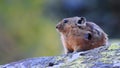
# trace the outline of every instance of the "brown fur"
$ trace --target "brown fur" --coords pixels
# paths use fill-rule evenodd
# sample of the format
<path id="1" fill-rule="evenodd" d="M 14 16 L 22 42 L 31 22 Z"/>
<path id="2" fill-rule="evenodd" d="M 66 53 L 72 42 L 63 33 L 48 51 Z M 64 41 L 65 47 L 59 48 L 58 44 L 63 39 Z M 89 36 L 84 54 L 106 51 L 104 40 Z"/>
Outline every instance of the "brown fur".
<path id="1" fill-rule="evenodd" d="M 82 17 L 72 17 L 70 18 L 66 18 L 59 22 L 56 27 L 59 32 L 60 32 L 62 41 L 65 51 L 65 53 L 70 53 L 76 51 L 76 52 L 89 50 L 95 48 L 102 46 L 107 44 L 107 38 L 108 40 L 106 33 L 98 26 L 94 23 L 85 21 L 84 24 L 83 26 L 83 24 L 79 24 L 79 26 L 76 24 L 78 24 L 77 21 Z M 90 38 L 86 39 L 85 35 L 88 35 L 89 34 L 91 35 Z M 67 20 L 67 22 L 64 21 Z"/>

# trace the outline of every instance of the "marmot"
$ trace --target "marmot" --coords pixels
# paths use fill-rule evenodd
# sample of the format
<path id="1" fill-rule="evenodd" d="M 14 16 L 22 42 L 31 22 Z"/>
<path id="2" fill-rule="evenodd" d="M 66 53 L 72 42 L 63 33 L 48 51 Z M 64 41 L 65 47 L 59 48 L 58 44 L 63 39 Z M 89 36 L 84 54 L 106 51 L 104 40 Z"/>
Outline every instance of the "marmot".
<path id="1" fill-rule="evenodd" d="M 84 17 L 69 17 L 71 18 L 66 18 L 61 21 L 56 25 L 56 29 L 57 29 L 61 36 L 61 38 L 65 51 L 65 53 L 69 53 L 83 51 L 89 50 L 95 48 L 102 46 L 107 45 L 107 41 L 108 39 L 107 35 L 99 26 L 92 22 L 86 21 L 86 18 Z"/>

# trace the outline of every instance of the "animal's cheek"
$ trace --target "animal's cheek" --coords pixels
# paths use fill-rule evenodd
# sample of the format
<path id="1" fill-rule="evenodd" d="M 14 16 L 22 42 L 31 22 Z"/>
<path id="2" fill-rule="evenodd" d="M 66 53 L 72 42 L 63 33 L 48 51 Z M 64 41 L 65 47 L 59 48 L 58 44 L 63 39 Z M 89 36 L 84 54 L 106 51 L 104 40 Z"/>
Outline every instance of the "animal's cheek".
<path id="1" fill-rule="evenodd" d="M 72 29 L 70 25 L 66 24 L 63 26 L 64 30 L 68 30 Z"/>

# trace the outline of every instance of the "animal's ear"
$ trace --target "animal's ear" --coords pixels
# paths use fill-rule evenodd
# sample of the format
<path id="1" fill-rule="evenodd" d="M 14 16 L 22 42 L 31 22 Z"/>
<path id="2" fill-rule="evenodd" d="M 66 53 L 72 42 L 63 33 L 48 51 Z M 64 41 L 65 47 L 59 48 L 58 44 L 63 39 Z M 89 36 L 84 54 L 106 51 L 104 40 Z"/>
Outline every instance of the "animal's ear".
<path id="1" fill-rule="evenodd" d="M 86 18 L 84 17 L 80 17 L 80 18 L 77 23 L 80 24 L 84 24 L 86 22 Z"/>
<path id="2" fill-rule="evenodd" d="M 86 18 L 85 17 L 81 17 L 81 20 L 84 22 L 86 22 Z"/>

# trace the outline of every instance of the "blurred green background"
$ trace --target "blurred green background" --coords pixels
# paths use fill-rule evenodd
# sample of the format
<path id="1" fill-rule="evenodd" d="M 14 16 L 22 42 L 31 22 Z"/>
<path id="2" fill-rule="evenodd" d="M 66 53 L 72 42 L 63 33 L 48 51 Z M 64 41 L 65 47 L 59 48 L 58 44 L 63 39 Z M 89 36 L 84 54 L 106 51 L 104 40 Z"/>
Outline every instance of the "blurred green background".
<path id="1" fill-rule="evenodd" d="M 35 57 L 44 56 L 48 56 L 59 55 L 60 53 L 60 45 L 59 47 L 60 41 L 58 35 L 59 35 L 56 30 L 55 27 L 57 21 L 51 20 L 46 16 L 43 13 L 43 7 L 46 2 L 45 0 L 0 0 L 0 64 L 2 64 L 15 61 L 26 58 Z"/>
<path id="2" fill-rule="evenodd" d="M 87 18 L 87 20 L 92 21 L 99 25 L 109 36 L 110 39 L 118 39 L 117 41 L 119 40 L 120 36 L 120 30 L 119 32 L 120 26 L 120 0 L 90 0 L 92 1 L 86 0 L 0 0 L 0 64 L 3 64 L 11 62 L 16 61 L 27 58 L 37 57 L 44 56 L 51 56 L 58 55 L 62 54 L 63 50 L 63 48 L 60 39 L 59 33 L 56 31 L 55 26 L 62 18 L 68 17 L 79 16 L 83 16 Z"/>

